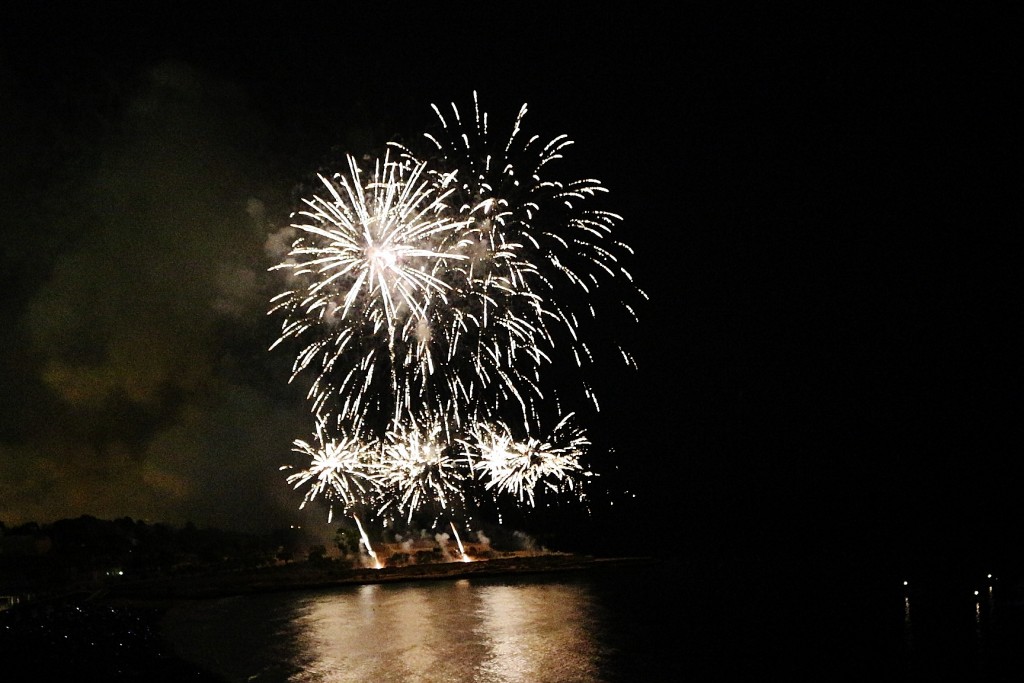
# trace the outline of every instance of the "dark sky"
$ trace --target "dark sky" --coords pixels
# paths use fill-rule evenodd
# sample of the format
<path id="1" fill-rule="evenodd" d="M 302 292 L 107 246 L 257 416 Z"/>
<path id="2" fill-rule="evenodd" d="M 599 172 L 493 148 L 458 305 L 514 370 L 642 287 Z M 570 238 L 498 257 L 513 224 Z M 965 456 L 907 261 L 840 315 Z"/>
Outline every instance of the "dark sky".
<path id="1" fill-rule="evenodd" d="M 0 46 L 0 220 L 4 301 L 0 336 L 0 520 L 9 525 L 86 514 L 257 529 L 295 520 L 300 499 L 277 470 L 310 427 L 303 391 L 286 383 L 289 360 L 265 351 L 277 328 L 267 320 L 266 236 L 285 223 L 299 186 L 326 158 L 418 134 L 435 120 L 430 104 L 469 106 L 474 90 L 498 127 L 528 103 L 527 123 L 541 137 L 570 136 L 567 167 L 602 181 L 622 222 L 619 236 L 637 250 L 631 270 L 650 297 L 637 327 L 607 330 L 635 351 L 639 371 L 610 366 L 593 379 L 604 401 L 593 431 L 602 479 L 618 507 L 601 508 L 590 532 L 773 547 L 818 540 L 999 547 L 1021 538 L 1019 459 L 1020 337 L 1011 331 L 1019 316 L 1019 184 L 1007 177 L 1020 153 L 1011 44 L 1000 36 L 1005 17 L 966 10 L 866 15 L 855 9 L 683 8 L 675 17 L 641 9 L 512 11 L 350 10 L 333 5 L 186 12 L 170 3 L 130 15 L 97 6 L 68 13 L 55 7 L 5 9 Z"/>

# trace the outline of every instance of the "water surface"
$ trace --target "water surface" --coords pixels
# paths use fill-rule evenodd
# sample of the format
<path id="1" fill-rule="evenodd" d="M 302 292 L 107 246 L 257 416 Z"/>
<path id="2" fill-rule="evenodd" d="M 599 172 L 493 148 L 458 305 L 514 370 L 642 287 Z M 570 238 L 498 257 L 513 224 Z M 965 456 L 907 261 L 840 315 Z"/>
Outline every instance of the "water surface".
<path id="1" fill-rule="evenodd" d="M 898 574 L 866 573 L 854 567 L 779 566 L 754 563 L 700 569 L 669 563 L 601 568 L 562 573 L 366 585 L 253 595 L 181 603 L 166 616 L 164 632 L 178 654 L 232 681 L 312 683 L 317 682 L 380 681 L 532 683 L 604 683 L 664 680 L 706 681 L 783 675 L 799 681 L 834 676 L 891 677 L 917 681 L 952 675 L 962 680 L 1011 680 L 1021 672 L 1024 612 L 1007 585 L 980 576 L 975 587 L 966 577 L 904 586 Z"/>

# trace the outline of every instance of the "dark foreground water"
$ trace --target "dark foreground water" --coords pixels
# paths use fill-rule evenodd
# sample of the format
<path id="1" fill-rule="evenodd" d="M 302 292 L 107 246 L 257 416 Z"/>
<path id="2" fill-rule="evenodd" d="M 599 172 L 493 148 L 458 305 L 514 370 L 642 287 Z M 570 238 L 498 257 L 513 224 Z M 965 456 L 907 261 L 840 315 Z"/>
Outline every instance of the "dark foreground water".
<path id="1" fill-rule="evenodd" d="M 168 612 L 161 628 L 174 652 L 227 680 L 270 682 L 417 681 L 544 682 L 756 680 L 768 675 L 785 675 L 791 680 L 830 680 L 838 678 L 921 680 L 1024 680 L 1024 607 L 1017 599 L 1014 579 L 943 567 L 911 577 L 847 563 L 778 565 L 751 560 L 747 563 L 697 569 L 673 562 L 549 574 L 356 586 L 326 590 L 287 592 L 182 603 Z"/>

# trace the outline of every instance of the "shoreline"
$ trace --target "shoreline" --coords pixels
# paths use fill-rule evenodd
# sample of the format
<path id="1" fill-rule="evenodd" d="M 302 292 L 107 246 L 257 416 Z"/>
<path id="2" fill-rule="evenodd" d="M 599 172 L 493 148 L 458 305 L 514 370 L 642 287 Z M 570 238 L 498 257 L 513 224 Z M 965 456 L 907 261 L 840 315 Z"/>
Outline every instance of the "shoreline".
<path id="1" fill-rule="evenodd" d="M 136 680 L 151 683 L 186 681 L 221 683 L 223 679 L 180 657 L 162 635 L 162 621 L 169 609 L 184 602 L 258 593 L 319 589 L 362 584 L 453 580 L 475 577 L 489 577 L 581 571 L 655 562 L 652 557 L 599 557 L 545 552 L 481 559 L 470 562 L 437 562 L 380 568 L 352 568 L 304 562 L 245 571 L 189 575 L 128 582 L 93 591 L 78 591 L 61 596 L 24 602 L 0 611 L 0 650 L 20 653 L 5 668 L 5 682 L 16 683 L 52 678 L 74 679 L 85 670 L 107 680 Z"/>
<path id="2" fill-rule="evenodd" d="M 97 594 L 95 599 L 108 604 L 126 604 L 214 598 L 259 593 L 294 590 L 327 588 L 358 584 L 448 580 L 476 577 L 576 571 L 615 566 L 648 564 L 656 561 L 649 557 L 600 557 L 563 553 L 538 553 L 507 556 L 469 561 L 434 562 L 378 568 L 336 566 L 329 562 L 321 564 L 306 562 L 233 572 L 213 573 L 161 578 L 110 586 Z"/>

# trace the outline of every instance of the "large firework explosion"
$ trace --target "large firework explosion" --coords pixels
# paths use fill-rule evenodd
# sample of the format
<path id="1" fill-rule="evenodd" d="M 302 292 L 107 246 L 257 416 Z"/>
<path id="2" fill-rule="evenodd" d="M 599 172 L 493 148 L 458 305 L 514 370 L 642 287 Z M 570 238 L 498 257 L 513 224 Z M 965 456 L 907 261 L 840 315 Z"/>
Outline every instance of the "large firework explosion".
<path id="1" fill-rule="evenodd" d="M 271 268 L 284 274 L 285 289 L 272 300 L 271 313 L 284 317 L 276 346 L 288 340 L 298 345 L 292 376 L 311 373 L 310 401 L 317 426 L 313 445 L 297 439 L 294 450 L 310 459 L 309 467 L 287 477 L 296 488 L 309 485 L 302 505 L 318 497 L 384 519 L 430 511 L 453 519 L 483 497 L 532 507 L 539 491 L 584 496 L 578 479 L 593 475 L 580 462 L 590 444 L 583 429 L 572 425 L 573 413 L 563 413 L 562 399 L 546 387 L 544 377 L 550 366 L 568 361 L 581 371 L 594 361 L 583 323 L 597 318 L 594 293 L 611 281 L 630 296 L 645 297 L 621 262 L 633 252 L 613 235 L 621 217 L 594 204 L 607 190 L 595 179 L 563 180 L 554 171 L 570 141 L 564 134 L 545 143 L 522 132 L 526 106 L 521 108 L 507 140 L 494 142 L 474 92 L 473 115 L 466 120 L 453 103 L 449 115 L 434 106 L 440 126 L 424 135 L 422 148 L 392 143 L 380 158 L 361 163 L 349 155 L 347 171 L 319 177 L 323 191 L 303 199 L 290 227 L 296 234 L 287 257 Z M 580 392 L 599 409 L 592 390 L 583 380 Z M 620 295 L 616 299 L 635 321 L 634 310 Z"/>

